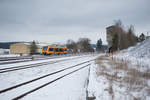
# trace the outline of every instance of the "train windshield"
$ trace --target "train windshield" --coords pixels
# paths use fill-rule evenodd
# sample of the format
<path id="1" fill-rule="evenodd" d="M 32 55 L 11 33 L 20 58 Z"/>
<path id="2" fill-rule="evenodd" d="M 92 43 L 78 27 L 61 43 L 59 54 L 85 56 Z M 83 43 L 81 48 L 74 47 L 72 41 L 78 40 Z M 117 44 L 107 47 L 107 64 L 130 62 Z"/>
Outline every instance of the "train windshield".
<path id="1" fill-rule="evenodd" d="M 44 46 L 46 47 L 43 47 L 43 50 L 47 50 L 48 46 Z"/>
<path id="2" fill-rule="evenodd" d="M 49 48 L 49 51 L 53 51 L 53 48 Z"/>

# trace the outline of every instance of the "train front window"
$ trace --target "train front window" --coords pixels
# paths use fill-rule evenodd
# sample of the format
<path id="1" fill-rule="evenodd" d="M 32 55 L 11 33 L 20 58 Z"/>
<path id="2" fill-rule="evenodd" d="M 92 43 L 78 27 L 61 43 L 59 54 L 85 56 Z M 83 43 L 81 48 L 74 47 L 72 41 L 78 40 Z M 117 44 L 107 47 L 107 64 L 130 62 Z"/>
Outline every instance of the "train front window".
<path id="1" fill-rule="evenodd" d="M 48 46 L 44 47 L 43 46 L 43 50 L 47 50 Z"/>
<path id="2" fill-rule="evenodd" d="M 49 51 L 53 51 L 53 48 L 49 48 Z"/>

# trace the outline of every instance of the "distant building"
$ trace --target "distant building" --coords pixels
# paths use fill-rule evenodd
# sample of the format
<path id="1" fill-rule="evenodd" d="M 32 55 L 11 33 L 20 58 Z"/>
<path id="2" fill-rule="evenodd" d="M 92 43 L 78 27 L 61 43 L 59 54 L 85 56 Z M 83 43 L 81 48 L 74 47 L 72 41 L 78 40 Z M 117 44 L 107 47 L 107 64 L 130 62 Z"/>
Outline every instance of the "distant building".
<path id="1" fill-rule="evenodd" d="M 10 54 L 30 54 L 30 44 L 28 43 L 14 43 L 16 44 L 11 44 L 10 47 Z"/>
<path id="2" fill-rule="evenodd" d="M 10 45 L 10 54 L 30 54 L 31 48 L 31 42 L 27 42 L 29 43 L 15 43 Z M 40 43 L 36 44 L 37 48 L 37 53 L 39 53 L 39 55 L 42 51 L 43 46 L 47 46 L 47 44 L 38 44 Z"/>
<path id="3" fill-rule="evenodd" d="M 123 30 L 121 28 L 113 25 L 111 26 L 110 26 L 106 28 L 106 33 L 107 37 L 106 38 L 108 43 L 108 47 L 111 47 L 112 45 L 113 40 L 113 36 L 116 34 L 118 34 Z"/>

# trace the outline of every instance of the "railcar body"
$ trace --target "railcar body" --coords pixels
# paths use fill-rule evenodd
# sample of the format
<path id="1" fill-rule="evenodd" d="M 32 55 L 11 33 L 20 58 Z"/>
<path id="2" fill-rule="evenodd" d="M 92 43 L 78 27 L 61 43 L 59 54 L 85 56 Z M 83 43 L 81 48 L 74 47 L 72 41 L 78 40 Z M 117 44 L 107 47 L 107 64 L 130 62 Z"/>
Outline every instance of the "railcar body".
<path id="1" fill-rule="evenodd" d="M 42 48 L 42 54 L 47 55 L 56 55 L 67 54 L 68 53 L 67 48 L 63 47 L 59 47 L 51 46 L 46 46 Z"/>

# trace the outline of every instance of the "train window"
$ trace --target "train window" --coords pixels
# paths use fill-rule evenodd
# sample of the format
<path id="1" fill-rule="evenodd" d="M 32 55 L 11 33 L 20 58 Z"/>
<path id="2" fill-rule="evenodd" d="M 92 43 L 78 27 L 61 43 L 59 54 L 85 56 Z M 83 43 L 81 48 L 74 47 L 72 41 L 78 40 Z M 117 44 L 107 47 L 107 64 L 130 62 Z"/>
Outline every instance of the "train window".
<path id="1" fill-rule="evenodd" d="M 58 52 L 60 52 L 60 49 L 58 49 Z"/>
<path id="2" fill-rule="evenodd" d="M 63 52 L 63 49 L 59 49 L 60 52 Z"/>
<path id="3" fill-rule="evenodd" d="M 49 48 L 49 51 L 53 51 L 53 48 Z"/>
<path id="4" fill-rule="evenodd" d="M 67 51 L 67 49 L 64 49 L 64 51 Z"/>
<path id="5" fill-rule="evenodd" d="M 57 48 L 54 50 L 57 52 L 59 52 L 59 49 Z"/>
<path id="6" fill-rule="evenodd" d="M 44 46 L 46 47 L 43 47 L 43 50 L 47 50 L 48 46 Z"/>

